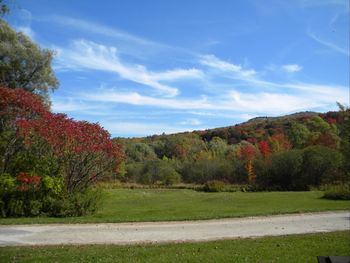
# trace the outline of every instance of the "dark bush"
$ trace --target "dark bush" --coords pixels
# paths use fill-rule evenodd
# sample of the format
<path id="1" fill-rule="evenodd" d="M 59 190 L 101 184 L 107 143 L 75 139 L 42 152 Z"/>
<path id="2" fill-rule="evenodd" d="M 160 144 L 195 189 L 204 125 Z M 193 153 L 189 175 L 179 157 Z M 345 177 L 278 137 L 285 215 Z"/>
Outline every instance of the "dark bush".
<path id="1" fill-rule="evenodd" d="M 271 156 L 271 160 L 266 163 L 268 169 L 262 172 L 264 173 L 260 175 L 258 173 L 258 182 L 261 184 L 260 187 L 269 190 L 307 190 L 308 188 L 307 183 L 303 181 L 301 168 L 303 159 L 302 158 L 302 150 L 291 150 L 283 152 L 276 153 Z"/>
<path id="2" fill-rule="evenodd" d="M 101 191 L 96 188 L 92 189 L 88 189 L 83 192 L 77 192 L 64 195 L 60 198 L 56 198 L 48 197 L 43 200 L 44 206 L 44 210 L 48 216 L 60 217 L 75 216 L 80 216 L 90 214 L 96 211 L 99 202 L 101 197 Z"/>
<path id="3" fill-rule="evenodd" d="M 340 170 L 342 163 L 342 156 L 339 151 L 323 146 L 317 145 L 315 146 L 309 146 L 303 150 L 303 162 L 302 167 L 303 179 L 303 183 L 309 185 L 318 186 L 322 183 L 330 183 L 341 179 L 341 175 Z"/>
<path id="4" fill-rule="evenodd" d="M 225 183 L 221 181 L 216 180 L 213 180 L 209 181 L 204 185 L 203 190 L 207 192 L 221 192 L 225 191 Z"/>
<path id="5" fill-rule="evenodd" d="M 325 192 L 323 196 L 323 198 L 327 199 L 338 200 L 350 200 L 350 184 L 341 184 L 337 185 L 331 185 L 326 187 Z"/>

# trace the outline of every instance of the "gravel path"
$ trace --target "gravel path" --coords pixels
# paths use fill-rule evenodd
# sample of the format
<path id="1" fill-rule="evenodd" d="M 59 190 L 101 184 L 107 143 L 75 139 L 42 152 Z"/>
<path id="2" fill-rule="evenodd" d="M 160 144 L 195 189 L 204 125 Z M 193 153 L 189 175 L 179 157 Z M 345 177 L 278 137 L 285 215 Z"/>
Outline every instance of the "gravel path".
<path id="1" fill-rule="evenodd" d="M 107 224 L 77 224 L 33 225 L 16 225 L 0 226 L 0 246 L 37 245 L 82 244 L 126 244 L 149 243 L 174 242 L 202 241 L 224 239 L 265 236 L 274 236 L 292 234 L 323 232 L 327 232 L 341 230 L 350 230 L 350 212 L 341 211 L 343 212 L 334 212 L 284 215 L 259 217 L 224 219 L 200 221 L 164 222 L 129 223 Z"/>

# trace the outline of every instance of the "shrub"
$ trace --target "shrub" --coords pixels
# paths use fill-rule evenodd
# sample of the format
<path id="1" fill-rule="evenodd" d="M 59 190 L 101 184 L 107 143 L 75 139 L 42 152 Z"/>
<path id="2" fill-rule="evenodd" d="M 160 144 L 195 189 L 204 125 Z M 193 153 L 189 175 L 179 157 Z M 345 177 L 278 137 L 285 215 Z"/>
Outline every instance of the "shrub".
<path id="1" fill-rule="evenodd" d="M 46 215 L 50 216 L 59 217 L 76 216 L 80 216 L 92 213 L 96 211 L 99 202 L 101 197 L 101 191 L 96 188 L 92 189 L 87 189 L 82 192 L 68 193 L 60 197 L 62 198 L 57 198 L 50 196 L 45 197 L 43 200 L 43 210 Z"/>
<path id="2" fill-rule="evenodd" d="M 181 177 L 176 171 L 173 166 L 173 163 L 167 160 L 160 160 L 158 159 L 153 161 L 149 161 L 144 164 L 143 169 L 138 180 L 139 183 L 146 184 L 153 184 L 158 183 L 168 185 L 170 185 L 181 182 Z"/>
<path id="3" fill-rule="evenodd" d="M 209 181 L 204 185 L 203 190 L 207 192 L 223 192 L 225 189 L 225 183 L 221 181 L 216 180 L 213 180 Z"/>
<path id="4" fill-rule="evenodd" d="M 324 193 L 323 198 L 327 199 L 338 200 L 350 200 L 350 184 L 338 184 L 340 185 L 335 185 L 327 186 Z"/>
<path id="5" fill-rule="evenodd" d="M 230 182 L 234 182 L 235 176 L 234 166 L 233 162 L 224 159 L 216 158 L 202 158 L 195 161 L 190 161 L 184 162 L 181 168 L 179 169 L 184 181 L 188 183 L 193 183 L 193 182 L 202 184 L 208 181 L 217 180 L 222 180 Z"/>

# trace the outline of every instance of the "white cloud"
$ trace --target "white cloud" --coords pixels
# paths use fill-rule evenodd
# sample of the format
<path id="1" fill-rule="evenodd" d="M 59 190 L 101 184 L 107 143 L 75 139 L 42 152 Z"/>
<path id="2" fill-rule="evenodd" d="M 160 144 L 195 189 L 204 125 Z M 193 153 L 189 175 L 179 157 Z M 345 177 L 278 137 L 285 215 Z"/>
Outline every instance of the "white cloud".
<path id="1" fill-rule="evenodd" d="M 30 38 L 30 39 L 35 40 L 35 33 L 30 26 L 18 26 L 14 28 L 16 29 L 16 30 L 23 33 Z"/>
<path id="2" fill-rule="evenodd" d="M 77 29 L 83 31 L 90 32 L 95 34 L 102 35 L 109 37 L 118 38 L 123 39 L 127 41 L 136 43 L 140 45 L 157 46 L 166 46 L 165 45 L 142 38 L 115 28 L 113 28 L 86 20 L 74 18 L 58 15 L 51 15 L 53 16 L 48 16 L 40 19 L 42 20 L 51 22 L 68 27 Z"/>
<path id="3" fill-rule="evenodd" d="M 116 103 L 127 104 L 143 106 L 150 106 L 163 108 L 176 109 L 197 109 L 210 108 L 213 106 L 207 102 L 207 98 L 203 97 L 199 99 L 192 100 L 186 99 L 160 98 L 142 95 L 136 92 L 123 92 L 105 91 L 101 91 L 97 93 L 89 93 L 79 94 L 80 97 L 90 101 L 94 101 Z"/>
<path id="4" fill-rule="evenodd" d="M 15 26 L 14 26 L 16 30 L 23 33 L 33 40 L 35 40 L 35 33 L 32 28 L 31 26 L 33 17 L 30 11 L 25 9 L 19 9 L 17 15 L 17 21 L 15 22 Z"/>
<path id="5" fill-rule="evenodd" d="M 236 117 L 238 118 L 242 120 L 242 121 L 246 121 L 254 118 L 259 117 L 259 115 L 253 114 L 246 114 L 242 113 L 244 114 L 240 114 Z"/>
<path id="6" fill-rule="evenodd" d="M 161 83 L 188 78 L 202 78 L 203 74 L 200 70 L 192 68 L 188 69 L 176 69 L 164 71 L 149 71 L 145 66 L 136 64 L 127 64 L 122 62 L 119 57 L 116 48 L 98 44 L 90 41 L 82 40 L 78 41 L 74 41 L 70 49 L 63 49 L 57 48 L 57 63 L 56 68 L 61 69 L 74 69 L 72 70 L 88 69 L 104 71 L 117 73 L 121 77 L 128 80 L 154 88 L 163 94 L 171 97 L 178 95 L 179 91 L 176 87 Z"/>
<path id="7" fill-rule="evenodd" d="M 313 90 L 309 91 L 303 90 L 303 95 L 297 94 L 292 95 L 285 93 L 262 92 L 258 93 L 243 93 L 235 90 L 231 90 L 221 96 L 211 97 L 210 98 L 203 96 L 199 99 L 163 98 L 158 98 L 149 96 L 145 96 L 135 92 L 124 92 L 104 91 L 88 94 L 80 94 L 79 97 L 88 101 L 108 103 L 127 104 L 138 106 L 142 106 L 183 110 L 198 110 L 221 111 L 250 114 L 273 114 L 273 115 L 318 108 L 334 104 L 337 100 L 341 101 L 347 91 L 335 93 L 331 97 L 328 93 L 314 94 Z"/>
<path id="8" fill-rule="evenodd" d="M 241 65 L 238 65 L 230 63 L 220 59 L 213 55 L 201 55 L 200 58 L 199 62 L 203 65 L 225 72 L 229 72 L 234 74 L 236 76 L 241 79 L 247 79 L 256 75 L 256 71 L 251 69 L 247 70 L 243 69 Z"/>
<path id="9" fill-rule="evenodd" d="M 188 131 L 192 131 L 195 130 L 191 127 L 183 127 L 185 126 L 178 127 L 163 123 L 154 124 L 134 122 L 102 122 L 103 127 L 113 134 L 118 135 L 123 134 L 121 135 L 128 134 L 134 136 L 148 136 L 156 134 L 161 134 L 163 133 L 170 134 Z M 204 129 L 204 127 L 195 127 L 199 130 Z"/>
<path id="10" fill-rule="evenodd" d="M 197 126 L 201 124 L 201 121 L 197 119 L 187 119 L 185 120 L 180 122 L 181 125 L 186 125 Z"/>
<path id="11" fill-rule="evenodd" d="M 289 73 L 293 73 L 298 72 L 302 70 L 302 67 L 297 64 L 287 64 L 282 66 L 283 70 L 284 70 Z"/>
<path id="12" fill-rule="evenodd" d="M 231 91 L 230 95 L 232 99 L 232 103 L 236 109 L 244 109 L 245 112 L 255 112 L 275 114 L 281 114 L 296 111 L 304 110 L 308 108 L 314 108 L 322 106 L 321 102 L 305 97 L 280 93 L 269 93 L 265 92 L 254 94 L 247 93 L 243 93 L 236 91 Z"/>
<path id="13" fill-rule="evenodd" d="M 340 47 L 335 44 L 325 40 L 317 36 L 312 32 L 311 32 L 309 28 L 307 31 L 307 35 L 314 40 L 324 46 L 325 46 L 330 49 L 336 52 L 343 54 L 347 56 L 350 56 L 350 52 L 349 48 L 346 48 Z"/>

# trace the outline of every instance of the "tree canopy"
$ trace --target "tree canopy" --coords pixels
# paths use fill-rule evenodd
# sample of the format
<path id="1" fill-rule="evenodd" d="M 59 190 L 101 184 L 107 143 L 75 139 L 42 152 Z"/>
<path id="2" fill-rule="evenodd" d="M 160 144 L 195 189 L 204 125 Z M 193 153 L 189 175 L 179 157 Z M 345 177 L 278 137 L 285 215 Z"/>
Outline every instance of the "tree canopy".
<path id="1" fill-rule="evenodd" d="M 45 98 L 48 102 L 48 91 L 56 89 L 59 83 L 55 76 L 51 65 L 54 53 L 52 50 L 41 48 L 22 33 L 14 30 L 4 21 L 0 19 L 0 87 L 17 88 L 21 88 L 27 91 L 38 94 Z"/>

